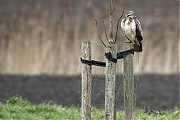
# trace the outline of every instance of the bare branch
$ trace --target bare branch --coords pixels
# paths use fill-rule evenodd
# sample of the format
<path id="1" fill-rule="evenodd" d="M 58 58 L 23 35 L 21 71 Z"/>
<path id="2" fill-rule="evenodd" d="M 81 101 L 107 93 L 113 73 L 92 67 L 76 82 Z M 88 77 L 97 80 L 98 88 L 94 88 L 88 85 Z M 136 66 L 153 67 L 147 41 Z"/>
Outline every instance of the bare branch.
<path id="1" fill-rule="evenodd" d="M 120 20 L 122 17 L 124 13 L 124 9 L 126 8 L 123 8 L 123 11 L 117 22 L 117 26 L 116 30 L 115 41 L 116 43 L 117 37 L 117 36 L 119 25 Z"/>
<path id="2" fill-rule="evenodd" d="M 116 90 L 114 91 L 117 92 L 118 88 L 119 90 L 120 84 L 118 84 L 118 86 Z"/>
<path id="3" fill-rule="evenodd" d="M 101 37 L 98 30 L 97 20 L 95 18 L 96 27 L 98 34 L 99 38 L 104 46 L 106 47 L 106 46 L 102 39 L 101 38 Z"/>
<path id="4" fill-rule="evenodd" d="M 117 106 L 119 103 L 121 96 L 121 94 L 120 94 L 117 101 L 115 105 L 115 108 L 117 108 Z"/>
<path id="5" fill-rule="evenodd" d="M 98 92 L 97 96 L 96 96 L 94 101 L 93 104 L 94 106 L 94 103 L 98 97 L 100 93 L 104 93 L 103 92 L 102 90 Z"/>
<path id="6" fill-rule="evenodd" d="M 109 0 L 109 23 L 110 25 L 109 30 L 109 34 L 110 40 L 109 38 L 108 43 L 110 43 L 114 44 L 115 43 L 113 39 L 113 29 L 112 16 L 112 10 L 113 12 L 112 7 L 112 0 Z"/>
<path id="7" fill-rule="evenodd" d="M 118 99 L 115 105 L 115 109 L 119 103 L 121 95 L 122 94 L 120 94 Z M 120 86 L 120 85 L 119 83 L 117 89 L 116 87 L 115 94 L 117 92 Z"/>
<path id="8" fill-rule="evenodd" d="M 105 25 L 103 20 L 104 31 L 105 29 L 105 35 L 108 42 L 108 36 L 107 35 Z"/>
<path id="9" fill-rule="evenodd" d="M 112 14 L 115 10 L 115 5 L 112 11 L 111 12 L 111 16 Z"/>

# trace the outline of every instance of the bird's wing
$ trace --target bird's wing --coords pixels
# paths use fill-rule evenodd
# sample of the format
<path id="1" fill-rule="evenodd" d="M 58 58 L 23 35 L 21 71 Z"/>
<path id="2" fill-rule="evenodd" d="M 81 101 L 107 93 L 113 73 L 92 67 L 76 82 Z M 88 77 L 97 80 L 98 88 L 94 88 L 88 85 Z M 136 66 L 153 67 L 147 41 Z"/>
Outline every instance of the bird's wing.
<path id="1" fill-rule="evenodd" d="M 134 19 L 136 24 L 136 36 L 139 41 L 142 41 L 143 39 L 143 33 L 140 22 L 136 19 Z"/>
<path id="2" fill-rule="evenodd" d="M 122 19 L 121 24 L 122 33 L 124 33 L 125 29 L 125 19 L 126 18 Z"/>

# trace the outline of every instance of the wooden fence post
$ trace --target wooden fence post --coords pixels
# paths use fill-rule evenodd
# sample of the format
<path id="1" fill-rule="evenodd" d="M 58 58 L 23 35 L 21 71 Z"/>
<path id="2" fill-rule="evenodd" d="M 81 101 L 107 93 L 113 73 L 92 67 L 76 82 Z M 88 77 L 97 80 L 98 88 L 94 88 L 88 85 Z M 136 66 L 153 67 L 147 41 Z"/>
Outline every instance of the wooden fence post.
<path id="1" fill-rule="evenodd" d="M 105 86 L 105 110 L 106 120 L 114 120 L 116 119 L 116 115 L 115 100 L 115 85 L 116 69 L 116 63 L 112 62 L 108 60 L 106 63 L 106 69 Z M 111 44 L 107 45 L 107 47 L 106 51 L 108 52 L 111 52 L 113 58 L 117 58 L 117 45 L 115 44 Z"/>
<path id="2" fill-rule="evenodd" d="M 125 110 L 126 120 L 134 120 L 134 78 L 133 63 L 133 54 L 129 54 L 124 57 L 124 106 Z M 133 48 L 133 47 L 132 43 L 124 43 L 124 50 L 128 50 Z"/>
<path id="3" fill-rule="evenodd" d="M 82 64 L 82 93 L 81 100 L 82 116 L 82 120 L 90 120 L 91 118 L 91 91 L 92 75 L 92 66 L 90 65 Z M 91 44 L 88 40 L 88 43 L 87 41 L 83 41 L 81 46 L 82 54 L 82 59 L 91 60 Z"/>

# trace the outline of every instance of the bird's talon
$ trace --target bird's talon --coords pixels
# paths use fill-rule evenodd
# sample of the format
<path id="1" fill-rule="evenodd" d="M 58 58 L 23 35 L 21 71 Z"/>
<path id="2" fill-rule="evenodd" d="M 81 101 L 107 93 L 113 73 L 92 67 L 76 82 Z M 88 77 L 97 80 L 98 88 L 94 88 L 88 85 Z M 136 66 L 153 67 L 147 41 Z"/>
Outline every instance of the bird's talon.
<path id="1" fill-rule="evenodd" d="M 131 43 L 131 41 L 129 40 L 127 40 L 126 43 Z"/>
<path id="2" fill-rule="evenodd" d="M 136 42 L 132 41 L 133 44 L 136 44 L 134 43 Z"/>

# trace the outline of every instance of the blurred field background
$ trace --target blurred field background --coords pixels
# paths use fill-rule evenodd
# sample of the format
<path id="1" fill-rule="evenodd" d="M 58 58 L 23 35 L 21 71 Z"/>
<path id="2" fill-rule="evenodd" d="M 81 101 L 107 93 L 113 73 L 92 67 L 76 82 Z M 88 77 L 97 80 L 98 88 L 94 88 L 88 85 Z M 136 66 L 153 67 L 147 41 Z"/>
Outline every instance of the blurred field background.
<path id="1" fill-rule="evenodd" d="M 109 6 L 108 5 L 108 0 L 65 0 L 1 0 L 0 3 L 0 74 L 25 74 L 32 75 L 39 74 L 62 75 L 73 75 L 81 73 L 81 69 L 77 69 L 77 67 L 80 63 L 80 45 L 83 40 L 88 40 L 92 42 L 92 59 L 100 60 L 104 60 L 104 54 L 105 50 L 99 40 L 97 33 L 94 19 L 98 19 L 99 32 L 105 42 L 106 42 L 102 21 L 104 21 L 107 29 L 109 28 L 108 17 Z M 145 0 L 139 0 L 138 2 L 134 0 L 112 0 L 116 8 L 113 15 L 114 29 L 115 34 L 117 20 L 125 7 L 125 11 L 132 10 L 140 21 L 144 32 L 143 51 L 142 53 L 136 55 L 138 59 L 138 64 L 140 68 L 136 72 L 140 71 L 141 74 L 145 73 L 168 74 L 175 74 L 179 73 L 179 22 L 178 1 L 174 0 Z M 118 35 L 118 50 L 122 51 L 122 45 L 125 40 L 125 38 L 120 29 Z"/>
<path id="2" fill-rule="evenodd" d="M 99 32 L 106 45 L 107 43 L 104 32 L 103 21 L 104 21 L 108 33 L 109 25 L 109 7 L 108 0 L 22 0 L 0 0 L 0 97 L 0 102 L 5 103 L 10 98 L 15 95 L 22 96 L 34 104 L 52 101 L 63 106 L 79 106 L 81 99 L 81 64 L 80 60 L 81 54 L 81 42 L 85 40 L 91 41 L 92 45 L 92 59 L 101 61 L 105 61 L 104 53 L 105 49 L 99 39 L 97 33 L 95 22 L 96 18 L 98 22 Z M 180 97 L 179 86 L 179 37 L 179 8 L 177 0 L 112 0 L 115 7 L 115 11 L 113 15 L 114 34 L 115 34 L 117 21 L 124 7 L 126 11 L 132 10 L 140 21 L 144 32 L 143 48 L 143 52 L 135 55 L 134 64 L 135 74 L 135 78 L 139 79 L 137 89 L 137 107 L 142 109 L 147 108 L 158 110 L 174 109 L 175 107 L 180 108 L 179 97 Z M 100 95 L 96 98 L 100 91 L 104 91 L 104 68 L 98 67 L 93 67 L 93 85 L 92 96 L 93 106 L 100 108 L 104 108 L 104 94 Z M 123 95 L 123 61 L 118 59 L 117 70 L 117 85 L 121 84 L 117 94 Z M 119 28 L 117 44 L 119 52 L 123 50 L 123 43 L 126 39 Z M 123 96 L 117 108 L 123 110 Z"/>

